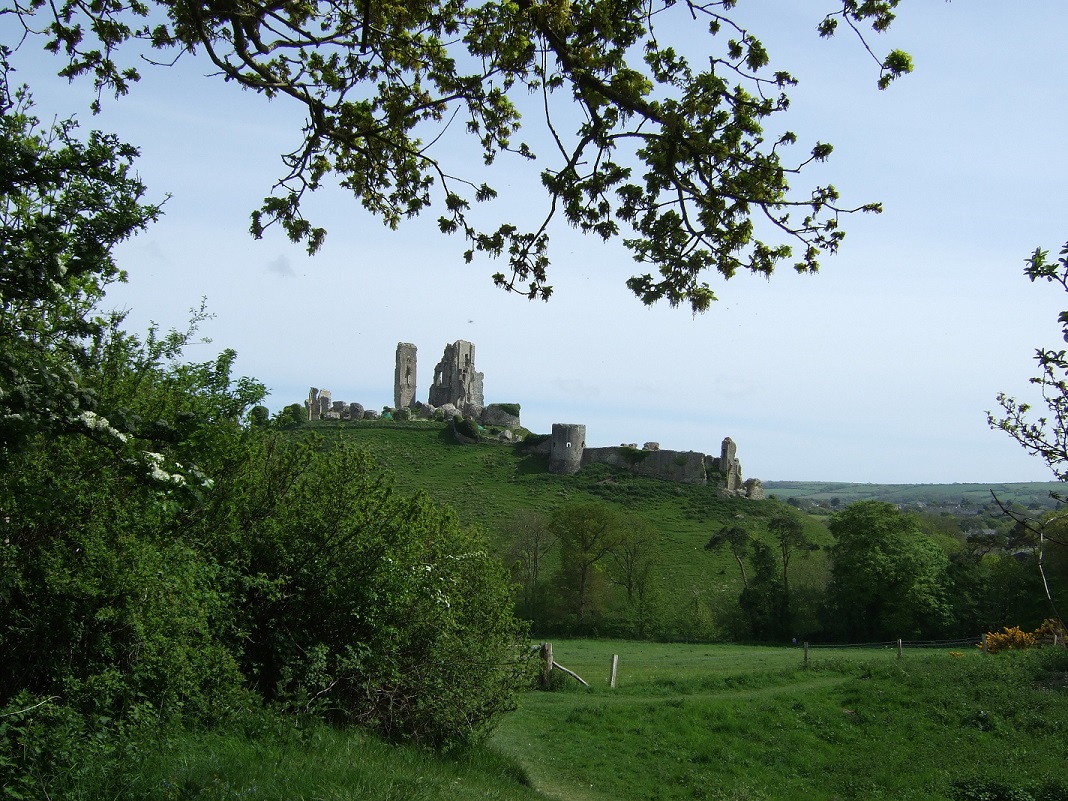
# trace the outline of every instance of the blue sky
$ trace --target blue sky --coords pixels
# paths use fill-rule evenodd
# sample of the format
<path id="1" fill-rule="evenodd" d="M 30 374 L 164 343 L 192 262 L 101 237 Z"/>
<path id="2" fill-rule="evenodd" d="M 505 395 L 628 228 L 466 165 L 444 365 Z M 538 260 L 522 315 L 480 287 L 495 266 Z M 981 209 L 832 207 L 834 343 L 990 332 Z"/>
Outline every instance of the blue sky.
<path id="1" fill-rule="evenodd" d="M 1034 0 L 1009 15 L 1000 1 L 904 3 L 893 30 L 872 40 L 879 53 L 896 46 L 912 53 L 917 71 L 880 93 L 876 66 L 853 38 L 819 39 L 814 31 L 826 4 L 793 0 L 742 0 L 739 10 L 771 52 L 772 67 L 790 69 L 801 81 L 785 121 L 806 149 L 819 140 L 836 146 L 830 161 L 798 179 L 797 187 L 833 182 L 848 203 L 883 201 L 884 214 L 850 218 L 840 255 L 825 258 L 818 276 L 796 276 L 788 266 L 769 280 L 747 276 L 710 281 L 721 300 L 706 314 L 641 305 L 623 285 L 636 268 L 622 244 L 586 239 L 565 228 L 553 232 L 550 303 L 531 303 L 492 288 L 493 261 L 462 262 L 463 242 L 438 235 L 433 214 L 389 232 L 340 190 L 322 191 L 313 204 L 331 232 L 320 254 L 310 258 L 275 231 L 258 243 L 248 236 L 248 217 L 281 172 L 278 155 L 296 144 L 301 118 L 295 109 L 226 86 L 195 58 L 168 69 L 145 69 L 142 83 L 94 119 L 87 112 L 92 86 L 55 79 L 59 63 L 29 42 L 12 61 L 34 91 L 40 116 L 78 112 L 84 126 L 114 131 L 143 151 L 137 167 L 154 199 L 169 194 L 163 220 L 117 253 L 131 281 L 111 294 L 112 303 L 129 309 L 131 327 L 180 325 L 203 295 L 216 316 L 203 330 L 214 342 L 192 348 L 190 358 L 207 358 L 224 346 L 239 351 L 238 370 L 269 385 L 271 410 L 305 398 L 310 385 L 330 389 L 335 397 L 377 408 L 391 403 L 395 343 L 412 341 L 419 349 L 419 398 L 425 399 L 435 365 L 448 341 L 473 340 L 488 402 L 520 402 L 525 426 L 547 432 L 553 422 L 585 423 L 591 446 L 657 440 L 666 448 L 717 453 L 725 435 L 736 440 L 745 475 L 764 479 L 911 483 L 1049 480 L 1048 468 L 984 422 L 999 390 L 1027 397 L 1035 347 L 1059 342 L 1058 312 L 1068 304 L 1052 287 L 1032 285 L 1021 275 L 1025 259 L 1037 245 L 1056 250 L 1068 237 L 1068 160 L 1063 145 L 1068 89 L 1068 10 L 1061 0 Z M 539 215 L 528 169 L 501 160 L 493 169 L 505 213 Z M 699 53 L 705 37 L 697 25 L 678 31 L 681 45 Z M 0 37 L 10 42 L 11 21 L 0 17 Z"/>

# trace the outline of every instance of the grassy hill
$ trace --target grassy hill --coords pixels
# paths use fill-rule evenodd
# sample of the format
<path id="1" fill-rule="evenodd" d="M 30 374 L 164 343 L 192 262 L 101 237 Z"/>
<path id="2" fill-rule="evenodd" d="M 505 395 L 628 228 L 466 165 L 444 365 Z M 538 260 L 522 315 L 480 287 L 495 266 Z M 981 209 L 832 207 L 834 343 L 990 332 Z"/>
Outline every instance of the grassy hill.
<path id="1" fill-rule="evenodd" d="M 518 511 L 533 510 L 547 516 L 565 503 L 599 500 L 648 519 L 660 535 L 663 556 L 658 583 L 660 619 L 668 621 L 667 631 L 688 631 L 701 638 L 716 637 L 719 623 L 737 613 L 741 583 L 737 566 L 727 549 L 708 553 L 704 548 L 711 535 L 742 517 L 745 526 L 759 537 L 771 517 L 781 510 L 787 501 L 810 513 L 806 518 L 809 536 L 820 545 L 832 541 L 825 525 L 831 512 L 857 500 L 876 499 L 916 508 L 945 519 L 950 530 L 956 520 L 967 519 L 986 508 L 981 525 L 992 525 L 990 489 L 1004 502 L 1032 508 L 1051 506 L 1050 491 L 1061 487 L 1057 483 L 910 485 L 889 485 L 812 482 L 769 482 L 765 486 L 770 498 L 764 501 L 721 497 L 716 487 L 687 485 L 637 476 L 602 465 L 591 466 L 570 477 L 549 474 L 547 459 L 514 444 L 487 439 L 475 444 L 459 445 L 443 424 L 423 421 L 366 421 L 355 424 L 322 423 L 302 426 L 300 432 L 314 431 L 328 441 L 339 437 L 367 448 L 395 477 L 397 489 L 406 493 L 425 491 L 436 501 L 454 508 L 463 522 L 483 527 L 502 557 L 507 560 Z M 828 571 L 827 553 L 820 551 L 797 559 L 791 566 L 791 584 L 800 599 L 826 582 Z M 559 561 L 552 553 L 545 562 L 549 580 Z"/>
<path id="2" fill-rule="evenodd" d="M 312 429 L 327 437 L 343 437 L 368 449 L 395 477 L 399 491 L 425 491 L 438 502 L 451 506 L 465 523 L 481 525 L 504 557 L 512 540 L 511 524 L 519 510 L 533 510 L 548 515 L 565 503 L 598 500 L 646 517 L 660 534 L 663 553 L 660 591 L 667 615 L 686 614 L 686 607 L 736 607 L 740 583 L 737 567 L 728 552 L 706 552 L 703 547 L 713 533 L 741 516 L 755 532 L 783 506 L 782 501 L 720 497 L 716 487 L 687 485 L 636 476 L 602 465 L 593 465 L 570 477 L 549 474 L 547 457 L 529 454 L 517 445 L 492 441 L 469 445 L 458 445 L 441 422 L 378 422 L 351 424 L 322 423 Z M 795 578 L 800 588 L 809 574 L 813 579 L 824 576 L 825 564 L 822 555 L 797 561 Z M 819 543 L 830 541 L 825 526 L 813 518 L 811 534 Z"/>

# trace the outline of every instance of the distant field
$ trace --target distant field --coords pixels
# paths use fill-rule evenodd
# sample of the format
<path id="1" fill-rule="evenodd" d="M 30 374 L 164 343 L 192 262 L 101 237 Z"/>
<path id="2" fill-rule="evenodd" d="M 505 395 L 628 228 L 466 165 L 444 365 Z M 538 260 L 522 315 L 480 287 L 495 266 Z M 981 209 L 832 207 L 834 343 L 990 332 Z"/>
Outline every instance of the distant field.
<path id="1" fill-rule="evenodd" d="M 979 506 L 992 502 L 992 492 L 1004 503 L 1017 503 L 1026 507 L 1052 507 L 1056 505 L 1049 495 L 1053 492 L 1065 493 L 1066 486 L 1059 482 L 1032 482 L 987 484 L 973 483 L 929 484 L 871 484 L 824 482 L 765 481 L 764 485 L 766 492 L 784 500 L 791 498 L 830 503 L 836 500 L 842 505 L 864 500 L 879 500 L 897 504 L 918 504 L 957 505 L 961 504 Z"/>

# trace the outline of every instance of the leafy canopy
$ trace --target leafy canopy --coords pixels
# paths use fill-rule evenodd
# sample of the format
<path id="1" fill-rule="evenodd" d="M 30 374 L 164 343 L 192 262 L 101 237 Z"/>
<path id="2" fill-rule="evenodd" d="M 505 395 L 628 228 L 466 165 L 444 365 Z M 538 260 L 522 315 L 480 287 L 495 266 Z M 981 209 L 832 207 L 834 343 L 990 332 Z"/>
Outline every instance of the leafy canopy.
<path id="1" fill-rule="evenodd" d="M 951 622 L 949 598 L 948 556 L 938 545 L 921 531 L 915 519 L 901 512 L 891 504 L 879 501 L 862 501 L 851 504 L 831 517 L 829 528 L 837 543 L 831 549 L 831 580 L 827 589 L 829 626 L 848 639 L 889 639 L 943 634 Z"/>
<path id="2" fill-rule="evenodd" d="M 1031 417 L 1031 406 L 1002 392 L 996 397 L 1001 407 L 1001 417 L 988 411 L 988 422 L 990 426 L 1006 432 L 1030 453 L 1043 459 L 1060 481 L 1068 480 L 1068 353 L 1063 349 L 1037 348 L 1035 354 L 1040 374 L 1030 379 L 1030 384 L 1039 387 L 1047 412 L 1036 418 Z M 1058 285 L 1068 292 L 1068 242 L 1055 260 L 1050 260 L 1048 250 L 1036 249 L 1027 262 L 1024 274 L 1033 282 L 1043 281 Z M 1068 311 L 1062 311 L 1057 319 L 1062 328 L 1062 339 L 1068 343 Z"/>
<path id="3" fill-rule="evenodd" d="M 22 0 L 0 6 L 65 60 L 61 75 L 92 75 L 98 91 L 124 95 L 139 77 L 135 57 L 162 64 L 194 55 L 206 58 L 223 79 L 270 98 L 286 97 L 306 113 L 299 145 L 283 157 L 286 170 L 252 218 L 251 231 L 257 238 L 274 223 L 314 253 L 327 233 L 302 214 L 302 201 L 330 178 L 390 227 L 434 207 L 441 232 L 463 236 L 467 262 L 479 254 L 507 258 L 508 267 L 493 277 L 498 286 L 535 298 L 548 299 L 549 231 L 557 217 L 586 234 L 622 239 L 641 266 L 627 285 L 645 304 L 665 301 L 704 312 L 716 297 L 706 280 L 712 271 L 728 279 L 742 269 L 767 276 L 784 261 L 800 272 L 815 272 L 823 253 L 835 253 L 843 236 L 838 221 L 847 211 L 880 211 L 875 203 L 847 209 L 832 184 L 798 192 L 789 183 L 806 165 L 827 159 L 833 147 L 821 142 L 788 156 L 798 137 L 790 132 L 765 140 L 767 119 L 788 109 L 792 74 L 771 68 L 771 57 L 761 40 L 737 20 L 736 0 L 408 0 L 402 3 L 359 0 L 232 2 Z M 528 223 L 498 222 L 472 205 L 494 200 L 499 192 L 468 167 L 472 160 L 443 149 L 449 127 L 462 127 L 465 141 L 489 168 L 502 154 L 539 164 L 542 204 Z M 899 0 L 839 0 L 816 28 L 822 37 L 848 27 L 865 42 L 862 29 L 887 30 Z M 708 30 L 707 63 L 694 64 L 682 50 L 676 33 L 697 24 Z M 912 68 L 908 55 L 896 50 L 878 61 L 880 89 Z"/>

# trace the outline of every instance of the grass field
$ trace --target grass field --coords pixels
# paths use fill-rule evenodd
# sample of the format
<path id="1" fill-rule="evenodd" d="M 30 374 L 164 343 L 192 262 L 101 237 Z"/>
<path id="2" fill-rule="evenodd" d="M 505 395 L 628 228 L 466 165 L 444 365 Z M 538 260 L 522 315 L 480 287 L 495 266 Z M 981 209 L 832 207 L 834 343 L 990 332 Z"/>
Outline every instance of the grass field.
<path id="1" fill-rule="evenodd" d="M 794 498 L 820 503 L 836 500 L 842 505 L 864 500 L 880 500 L 892 503 L 914 505 L 920 504 L 955 505 L 962 502 L 975 506 L 982 506 L 993 501 L 992 491 L 1003 504 L 1015 503 L 1028 508 L 1054 508 L 1058 505 L 1050 496 L 1051 492 L 1063 493 L 1065 488 L 1062 482 L 1047 482 L 924 484 L 875 484 L 789 481 L 767 481 L 764 486 L 767 492 L 783 499 Z"/>
<path id="2" fill-rule="evenodd" d="M 520 709 L 507 715 L 484 747 L 447 757 L 382 742 L 355 731 L 255 717 L 223 733 L 186 733 L 131 755 L 124 781 L 84 798 L 235 801 L 253 799 L 301 799 L 305 801 L 677 801 L 683 799 L 841 801 L 860 799 L 910 799 L 966 801 L 1066 801 L 1068 794 L 1068 652 L 1062 648 L 984 656 L 975 649 L 906 649 L 899 660 L 896 648 L 813 649 L 806 668 L 800 647 L 656 644 L 597 640 L 554 641 L 555 659 L 590 682 L 589 690 L 568 678 L 552 692 L 526 692 Z M 621 656 L 618 688 L 607 686 L 612 653 Z"/>
<path id="3" fill-rule="evenodd" d="M 1026 795 L 982 795 L 1005 780 L 1021 794 L 1029 781 L 1068 794 L 1068 785 L 1058 785 L 1068 761 L 1068 697 L 1064 653 L 1046 686 L 1039 683 L 1047 668 L 1033 664 L 1035 654 L 982 655 L 971 650 L 906 650 L 899 661 L 896 649 L 813 649 L 809 666 L 803 666 L 801 649 L 576 641 L 555 644 L 555 659 L 592 683 L 589 691 L 572 682 L 560 692 L 528 694 L 521 710 L 508 718 L 494 736 L 493 744 L 523 765 L 535 789 L 561 801 L 712 799 L 863 799 L 1030 798 Z M 606 687 L 612 652 L 621 655 L 617 690 Z"/>

